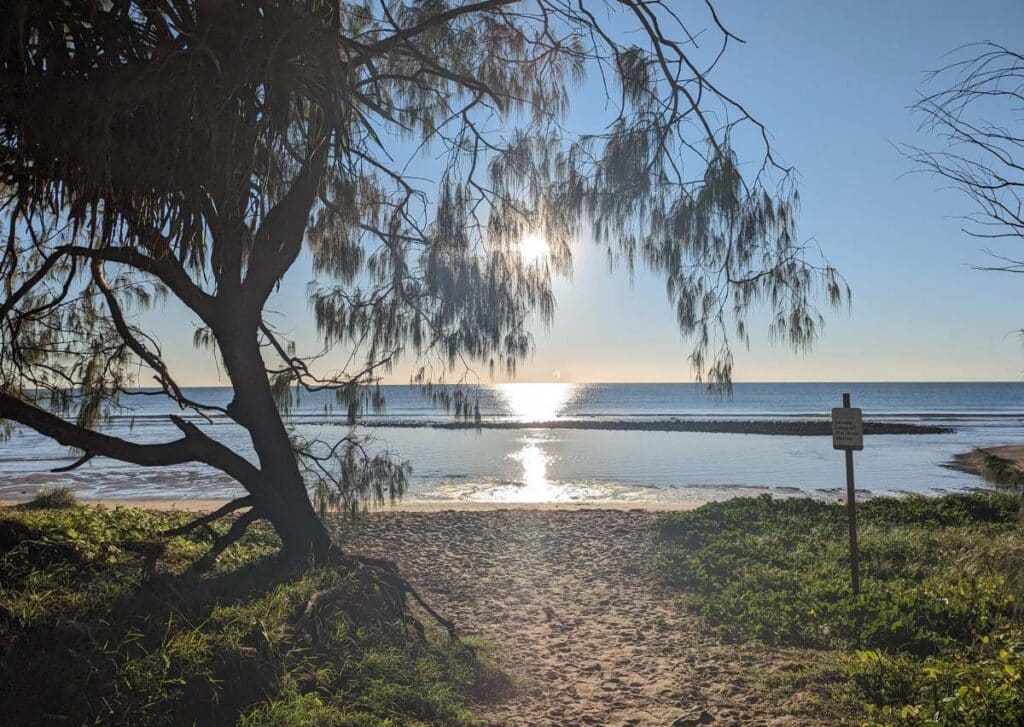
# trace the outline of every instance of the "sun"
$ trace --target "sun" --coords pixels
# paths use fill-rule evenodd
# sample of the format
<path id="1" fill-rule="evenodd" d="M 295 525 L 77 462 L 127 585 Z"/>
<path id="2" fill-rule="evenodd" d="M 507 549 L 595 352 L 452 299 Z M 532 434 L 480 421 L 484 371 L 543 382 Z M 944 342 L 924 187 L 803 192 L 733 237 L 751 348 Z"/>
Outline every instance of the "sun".
<path id="1" fill-rule="evenodd" d="M 505 383 L 495 385 L 495 389 L 504 401 L 510 414 L 518 420 L 524 422 L 550 422 L 560 417 L 568 406 L 572 404 L 578 391 L 578 387 L 572 383 L 554 382 L 543 382 L 539 383 Z"/>
<path id="2" fill-rule="evenodd" d="M 541 235 L 534 233 L 527 233 L 521 240 L 519 244 L 519 253 L 522 259 L 527 262 L 537 262 L 544 258 L 549 252 L 549 247 L 547 242 Z"/>

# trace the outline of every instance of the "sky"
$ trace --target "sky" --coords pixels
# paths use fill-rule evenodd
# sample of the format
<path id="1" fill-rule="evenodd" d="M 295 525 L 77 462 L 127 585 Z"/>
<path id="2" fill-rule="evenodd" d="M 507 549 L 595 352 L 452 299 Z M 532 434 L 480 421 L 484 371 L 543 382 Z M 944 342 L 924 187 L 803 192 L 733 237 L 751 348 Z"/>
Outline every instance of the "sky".
<path id="1" fill-rule="evenodd" d="M 732 46 L 712 79 L 767 126 L 782 160 L 798 169 L 801 200 L 798 237 L 815 240 L 854 289 L 851 309 L 826 310 L 823 336 L 808 354 L 769 344 L 765 325 L 752 329 L 750 349 L 734 349 L 736 381 L 951 381 L 1020 380 L 1024 374 L 1024 346 L 1016 330 L 1024 326 L 1024 317 L 1016 303 L 1024 280 L 1011 275 L 972 270 L 972 265 L 984 264 L 983 244 L 963 233 L 961 216 L 972 211 L 966 201 L 935 178 L 916 172 L 895 146 L 901 143 L 935 144 L 917 130 L 919 120 L 908 109 L 924 83 L 924 72 L 942 65 L 944 54 L 967 42 L 991 40 L 1020 48 L 1024 2 L 1013 0 L 966 2 L 909 1 L 716 0 L 716 9 L 728 28 L 747 42 Z M 610 274 L 603 251 L 581 239 L 576 250 L 573 280 L 557 282 L 557 312 L 551 329 L 536 329 L 536 353 L 519 367 L 517 381 L 689 381 L 694 377 L 686 358 L 692 347 L 680 334 L 660 278 L 641 270 L 631 279 L 622 269 Z M 192 326 L 172 311 L 158 322 L 158 333 L 173 369 L 186 385 L 223 385 L 210 354 L 191 349 Z M 308 270 L 300 268 L 289 275 L 274 305 L 283 313 L 281 328 L 309 345 L 314 324 L 304 297 Z M 408 383 L 410 366 L 400 364 L 387 379 L 391 383 Z"/>

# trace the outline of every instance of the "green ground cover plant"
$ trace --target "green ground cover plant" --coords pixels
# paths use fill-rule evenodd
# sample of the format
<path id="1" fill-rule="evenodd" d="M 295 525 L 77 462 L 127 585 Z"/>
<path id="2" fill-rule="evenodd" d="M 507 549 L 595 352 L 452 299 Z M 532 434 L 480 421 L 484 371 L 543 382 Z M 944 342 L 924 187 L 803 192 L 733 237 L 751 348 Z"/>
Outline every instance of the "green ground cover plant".
<path id="1" fill-rule="evenodd" d="M 1024 586 L 1024 540 L 1018 499 L 1003 493 L 979 492 L 938 497 L 872 498 L 859 506 L 863 590 L 855 597 L 850 590 L 845 506 L 811 499 L 740 498 L 662 517 L 659 528 L 662 543 L 660 567 L 666 581 L 680 592 L 680 599 L 724 639 L 811 648 L 820 654 L 829 705 L 838 715 L 860 723 L 932 725 L 973 724 L 1021 724 L 1024 718 L 1024 636 L 1021 599 Z"/>
<path id="2" fill-rule="evenodd" d="M 187 517 L 124 508 L 110 509 L 73 507 L 0 509 L 0 714 L 17 725 L 46 723 L 307 725 L 376 726 L 474 723 L 480 699 L 493 697 L 509 687 L 503 675 L 487 664 L 485 644 L 454 642 L 428 629 L 425 638 L 406 623 L 372 615 L 352 576 L 339 568 L 287 566 L 274 559 L 279 543 L 269 527 L 254 528 L 221 556 L 212 572 L 198 575 L 190 568 L 209 548 L 216 533 L 196 530 L 188 537 L 158 538 L 161 531 L 187 521 Z"/>

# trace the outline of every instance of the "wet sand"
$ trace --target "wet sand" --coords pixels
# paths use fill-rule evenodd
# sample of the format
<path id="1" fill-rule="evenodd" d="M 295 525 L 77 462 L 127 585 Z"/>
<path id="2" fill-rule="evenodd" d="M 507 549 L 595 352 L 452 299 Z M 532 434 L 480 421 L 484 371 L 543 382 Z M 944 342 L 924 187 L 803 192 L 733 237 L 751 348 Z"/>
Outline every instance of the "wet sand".
<path id="1" fill-rule="evenodd" d="M 464 635 L 481 635 L 497 646 L 497 657 L 504 667 L 524 681 L 518 695 L 489 709 L 486 718 L 493 725 L 581 725 L 823 724 L 807 712 L 806 702 L 769 686 L 772 678 L 808 664 L 808 654 L 797 650 L 773 650 L 757 645 L 724 645 L 702 630 L 695 618 L 679 608 L 673 595 L 660 589 L 654 569 L 656 557 L 655 513 L 643 510 L 607 510 L 563 511 L 521 509 L 485 512 L 383 513 L 367 516 L 353 525 L 339 524 L 339 540 L 353 551 L 395 560 L 426 599 L 438 610 L 456 621 Z"/>

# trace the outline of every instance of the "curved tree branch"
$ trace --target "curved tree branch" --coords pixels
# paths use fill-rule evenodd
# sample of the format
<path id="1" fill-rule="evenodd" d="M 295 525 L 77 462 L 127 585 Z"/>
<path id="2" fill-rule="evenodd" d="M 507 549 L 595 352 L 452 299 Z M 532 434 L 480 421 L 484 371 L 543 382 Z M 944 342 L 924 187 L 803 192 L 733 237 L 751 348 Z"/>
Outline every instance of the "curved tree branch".
<path id="1" fill-rule="evenodd" d="M 253 508 L 239 516 L 231 525 L 227 532 L 216 539 L 211 549 L 193 565 L 193 571 L 202 572 L 210 569 L 222 552 L 244 535 L 250 525 L 258 519 L 263 517 L 257 509 Z"/>
<path id="2" fill-rule="evenodd" d="M 85 464 L 95 456 L 92 452 L 86 452 L 86 453 L 70 465 L 56 468 L 49 470 L 53 473 L 64 473 L 72 471 Z"/>
<path id="3" fill-rule="evenodd" d="M 167 530 L 162 533 L 164 537 L 173 537 L 183 535 L 197 528 L 213 522 L 241 508 L 254 506 L 254 499 L 251 495 L 228 502 L 218 509 L 181 526 Z"/>
<path id="4" fill-rule="evenodd" d="M 217 300 L 204 291 L 195 283 L 181 265 L 168 254 L 158 259 L 141 253 L 135 248 L 111 246 L 96 248 L 72 245 L 57 247 L 57 251 L 84 258 L 122 264 L 153 275 L 170 288 L 172 292 L 209 325 L 216 320 Z"/>
<path id="5" fill-rule="evenodd" d="M 327 151 L 323 143 L 305 163 L 286 194 L 269 211 L 256 232 L 254 249 L 243 287 L 251 291 L 260 305 L 269 296 L 275 286 L 292 265 L 301 250 L 309 218 L 327 163 Z"/>
<path id="6" fill-rule="evenodd" d="M 94 258 L 91 262 L 92 277 L 105 300 L 116 330 L 122 339 L 141 360 L 154 371 L 157 380 L 165 392 L 182 407 L 189 407 L 201 413 L 205 410 L 216 411 L 227 414 L 223 408 L 200 403 L 186 396 L 172 376 L 159 351 L 151 351 L 128 324 L 120 305 L 104 274 L 101 260 Z"/>
<path id="7" fill-rule="evenodd" d="M 77 426 L 45 410 L 6 393 L 0 392 L 0 418 L 17 422 L 51 438 L 63 445 L 79 449 L 91 456 L 101 456 L 148 467 L 200 462 L 210 465 L 232 476 L 247 487 L 259 487 L 260 471 L 246 460 L 199 430 L 196 426 L 177 416 L 171 416 L 172 422 L 185 434 L 181 439 L 159 444 L 140 444 Z"/>

